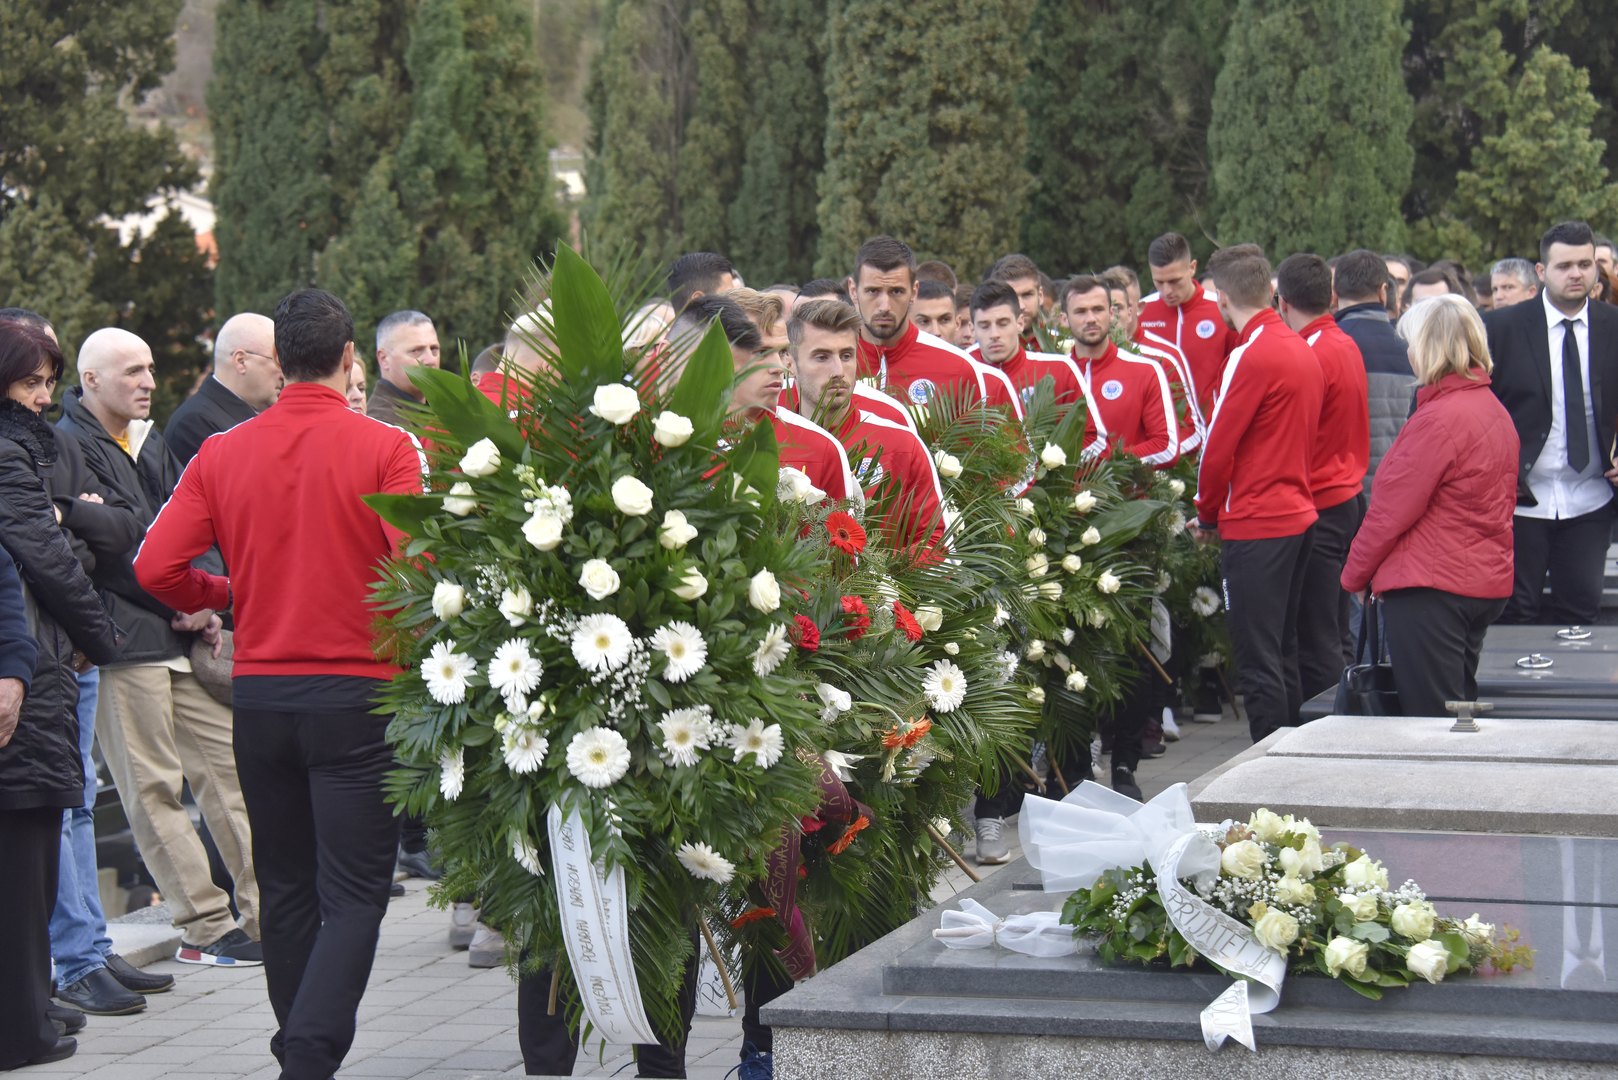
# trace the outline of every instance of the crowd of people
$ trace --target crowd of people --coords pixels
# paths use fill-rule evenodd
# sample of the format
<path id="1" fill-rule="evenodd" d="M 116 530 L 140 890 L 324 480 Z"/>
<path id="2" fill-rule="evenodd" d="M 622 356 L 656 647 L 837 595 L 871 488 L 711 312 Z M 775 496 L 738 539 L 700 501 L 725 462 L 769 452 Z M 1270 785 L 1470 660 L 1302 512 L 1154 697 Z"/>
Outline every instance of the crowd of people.
<path id="1" fill-rule="evenodd" d="M 1298 722 L 1305 701 L 1337 686 L 1373 602 L 1380 605 L 1403 713 L 1441 716 L 1448 701 L 1472 699 L 1482 636 L 1492 622 L 1596 622 L 1618 478 L 1618 316 L 1613 245 L 1580 222 L 1547 229 L 1536 261 L 1503 258 L 1475 279 L 1460 265 L 1371 252 L 1290 255 L 1274 267 L 1254 244 L 1221 247 L 1202 268 L 1184 237 L 1167 233 L 1149 246 L 1145 276 L 1124 265 L 1054 281 L 1023 254 L 1005 255 L 970 285 L 890 236 L 868 240 L 845 279 L 749 288 L 723 255 L 693 252 L 671 264 L 665 293 L 636 310 L 624 335 L 650 382 L 674 380 L 716 324 L 736 365 L 729 409 L 772 425 L 782 460 L 833 501 L 860 499 L 881 479 L 901 492 L 886 524 L 901 547 L 942 552 L 950 514 L 939 476 L 948 456 L 927 445 L 915 418 L 941 395 L 963 395 L 1016 421 L 1041 385 L 1086 413 L 1086 455 L 1126 455 L 1153 469 L 1197 462 L 1195 537 L 1218 545 L 1236 684 L 1254 742 Z M 195 965 L 265 965 L 284 1076 L 324 1080 L 346 1053 L 394 872 L 436 876 L 421 821 L 397 821 L 381 792 L 393 756 L 373 698 L 395 670 L 372 652 L 368 588 L 402 537 L 360 501 L 370 493 L 419 491 L 424 466 L 414 407 L 427 398 L 417 369 L 441 366 L 441 344 L 429 313 L 397 311 L 377 325 L 373 386 L 340 299 L 303 289 L 271 314 L 234 313 L 215 335 L 213 369 L 160 432 L 150 418 L 156 364 L 140 337 L 108 327 L 78 343 L 77 384 L 61 390 L 65 361 L 48 313 L 0 309 L 0 580 L 0 861 L 20 875 L 0 899 L 0 1069 L 63 1059 L 86 1016 L 136 1012 L 174 980 L 134 968 L 113 951 L 99 897 L 93 823 L 99 748 L 142 857 L 182 936 L 175 960 Z M 499 405 L 514 407 L 555 339 L 542 295 L 470 367 L 475 387 Z M 1175 702 L 1150 698 L 1115 718 L 1096 756 L 1057 769 L 1085 779 L 1110 751 L 1112 787 L 1139 798 L 1134 768 L 1178 736 Z M 570 1071 L 578 1037 L 529 1002 L 523 1048 L 531 1072 Z M 977 861 L 1006 861 L 1005 825 L 1021 791 L 1006 784 L 975 807 Z M 466 896 L 451 915 L 451 940 L 486 967 L 503 962 L 504 944 Z M 188 786 L 232 884 L 221 889 L 181 796 Z M 683 1046 L 643 1052 L 640 1075 L 683 1075 Z M 753 1023 L 745 1078 L 769 1075 L 768 1030 Z M 1216 721 L 1221 704 L 1199 699 L 1178 714 Z"/>

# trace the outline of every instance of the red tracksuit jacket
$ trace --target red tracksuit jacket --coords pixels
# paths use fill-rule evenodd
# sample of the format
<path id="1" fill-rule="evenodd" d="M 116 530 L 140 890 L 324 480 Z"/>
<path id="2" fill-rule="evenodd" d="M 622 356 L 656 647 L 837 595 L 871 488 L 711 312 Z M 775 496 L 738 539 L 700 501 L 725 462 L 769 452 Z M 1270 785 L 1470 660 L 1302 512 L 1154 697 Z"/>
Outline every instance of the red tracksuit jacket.
<path id="1" fill-rule="evenodd" d="M 1135 354 L 1122 352 L 1110 340 L 1102 357 L 1094 360 L 1079 356 L 1075 347 L 1072 358 L 1083 378 L 1109 441 L 1121 446 L 1147 464 L 1167 467 L 1178 458 L 1177 423 L 1168 380 L 1162 368 L 1154 361 Z"/>
<path id="2" fill-rule="evenodd" d="M 1204 422 L 1211 417 L 1227 357 L 1241 340 L 1225 323 L 1218 306 L 1216 293 L 1210 288 L 1201 288 L 1191 301 L 1172 308 L 1156 292 L 1143 299 L 1136 340 L 1142 343 L 1173 350 L 1185 359 L 1194 401 Z"/>
<path id="3" fill-rule="evenodd" d="M 1362 481 L 1368 468 L 1370 448 L 1368 408 L 1368 384 L 1363 358 L 1357 345 L 1339 327 L 1329 313 L 1309 323 L 1300 333 L 1320 361 L 1324 382 L 1323 402 L 1311 466 L 1311 484 L 1316 510 L 1325 510 L 1350 500 L 1362 491 Z"/>
<path id="4" fill-rule="evenodd" d="M 1011 384 L 994 366 L 979 362 L 934 335 L 922 333 L 908 320 L 905 331 L 889 346 L 876 346 L 860 338 L 858 375 L 862 378 L 875 378 L 879 389 L 913 404 L 925 405 L 935 391 L 965 385 L 975 392 L 976 398 L 994 406 L 1009 406 L 1021 420 L 1021 405 Z"/>

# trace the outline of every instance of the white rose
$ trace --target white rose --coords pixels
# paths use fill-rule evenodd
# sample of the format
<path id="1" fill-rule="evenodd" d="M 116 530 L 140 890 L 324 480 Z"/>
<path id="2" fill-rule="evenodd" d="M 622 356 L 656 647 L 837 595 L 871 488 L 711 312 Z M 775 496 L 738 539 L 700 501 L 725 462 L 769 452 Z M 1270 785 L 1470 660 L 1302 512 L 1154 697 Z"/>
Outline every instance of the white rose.
<path id="1" fill-rule="evenodd" d="M 1401 904 L 1394 909 L 1390 918 L 1390 928 L 1402 936 L 1417 942 L 1425 941 L 1431 938 L 1434 927 L 1434 908 L 1424 902 Z"/>
<path id="2" fill-rule="evenodd" d="M 1063 628 L 1061 634 L 1061 638 L 1064 645 L 1071 645 L 1077 635 L 1071 625 Z"/>
<path id="3" fill-rule="evenodd" d="M 431 607 L 435 615 L 439 620 L 446 620 L 460 615 L 464 609 L 465 595 L 463 587 L 453 582 L 441 580 L 435 584 Z"/>
<path id="4" fill-rule="evenodd" d="M 1097 579 L 1097 588 L 1102 592 L 1108 594 L 1114 594 L 1118 592 L 1121 586 L 1121 580 L 1109 571 L 1104 571 Z"/>
<path id="5" fill-rule="evenodd" d="M 1034 639 L 1027 644 L 1025 651 L 1025 657 L 1031 661 L 1038 661 L 1044 658 L 1046 651 L 1044 642 L 1040 639 Z"/>
<path id="6" fill-rule="evenodd" d="M 1186 489 L 1183 481 L 1179 479 L 1171 479 L 1168 485 L 1171 491 L 1176 498 L 1184 495 Z"/>
<path id="7" fill-rule="evenodd" d="M 1277 901 L 1284 904 L 1299 905 L 1312 903 L 1315 898 L 1315 887 L 1287 873 L 1276 885 L 1275 893 Z"/>
<path id="8" fill-rule="evenodd" d="M 785 502 L 796 502 L 815 505 L 825 497 L 826 492 L 814 486 L 813 482 L 805 472 L 786 465 L 778 470 L 777 497 Z"/>
<path id="9" fill-rule="evenodd" d="M 1065 681 L 1066 688 L 1071 691 L 1078 692 L 1084 691 L 1087 687 L 1087 678 L 1082 672 L 1075 669 L 1069 673 Z"/>
<path id="10" fill-rule="evenodd" d="M 633 517 L 643 516 L 651 512 L 653 500 L 653 490 L 635 477 L 626 474 L 613 482 L 611 492 L 615 505 L 624 515 Z"/>
<path id="11" fill-rule="evenodd" d="M 1299 924 L 1296 918 L 1277 909 L 1269 909 L 1255 923 L 1252 930 L 1253 937 L 1262 945 L 1282 952 L 1297 940 L 1299 929 Z"/>
<path id="12" fill-rule="evenodd" d="M 1486 945 L 1492 940 L 1495 928 L 1493 924 L 1483 923 L 1475 913 L 1460 925 L 1459 930 L 1470 945 Z"/>
<path id="13" fill-rule="evenodd" d="M 1030 578 L 1040 578 L 1048 572 L 1049 565 L 1047 556 L 1042 553 L 1037 553 L 1024 561 Z"/>
<path id="14" fill-rule="evenodd" d="M 924 605 L 918 607 L 914 613 L 917 622 L 925 632 L 934 632 L 941 628 L 943 617 L 942 608 L 932 605 Z"/>
<path id="15" fill-rule="evenodd" d="M 1046 599 L 1053 600 L 1060 599 L 1063 591 L 1061 583 L 1053 581 L 1042 582 L 1038 586 L 1038 592 L 1041 597 Z"/>
<path id="16" fill-rule="evenodd" d="M 764 569 L 753 576 L 750 582 L 748 596 L 750 605 L 761 612 L 767 613 L 776 610 L 780 607 L 781 596 L 778 582 L 770 570 Z"/>
<path id="17" fill-rule="evenodd" d="M 653 439 L 664 446 L 672 448 L 683 445 L 694 435 L 694 427 L 691 420 L 678 414 L 666 410 L 661 412 L 654 421 Z"/>
<path id="18" fill-rule="evenodd" d="M 1067 457 L 1064 450 L 1055 444 L 1047 443 L 1040 454 L 1041 461 L 1047 469 L 1055 469 L 1067 465 Z"/>
<path id="19" fill-rule="evenodd" d="M 491 475 L 499 469 L 502 462 L 499 450 L 489 438 L 482 438 L 468 449 L 459 462 L 459 470 L 468 476 L 479 477 Z"/>
<path id="20" fill-rule="evenodd" d="M 659 542 L 667 550 L 676 550 L 682 548 L 698 535 L 698 530 L 689 524 L 685 515 L 680 510 L 670 510 L 665 512 L 665 516 L 659 531 Z"/>
<path id="21" fill-rule="evenodd" d="M 1035 508 L 1033 503 L 1030 499 L 1024 498 L 1016 500 L 1015 507 L 1016 511 L 1023 514 L 1031 514 L 1035 513 Z"/>
<path id="22" fill-rule="evenodd" d="M 1331 976 L 1337 977 L 1341 971 L 1346 971 L 1357 980 L 1364 977 L 1370 946 L 1365 942 L 1339 936 L 1332 939 L 1327 945 L 1324 958 Z"/>
<path id="23" fill-rule="evenodd" d="M 1260 878 L 1269 859 L 1263 848 L 1253 841 L 1243 840 L 1229 845 L 1224 849 L 1221 859 L 1221 866 L 1224 872 L 1230 876 L 1253 880 Z"/>
<path id="24" fill-rule="evenodd" d="M 1064 570 L 1071 574 L 1076 574 L 1082 569 L 1083 563 L 1081 557 L 1075 554 L 1068 554 L 1062 559 L 1061 564 Z"/>
<path id="25" fill-rule="evenodd" d="M 504 589 L 498 609 L 513 627 L 518 626 L 533 612 L 533 603 L 530 593 L 525 587 L 519 586 L 516 590 Z"/>
<path id="26" fill-rule="evenodd" d="M 1046 542 L 1047 536 L 1044 530 L 1038 527 L 1035 527 L 1028 531 L 1028 539 L 1030 543 L 1035 546 L 1043 546 Z"/>
<path id="27" fill-rule="evenodd" d="M 1090 526 L 1081 536 L 1081 543 L 1086 546 L 1098 544 L 1101 540 L 1101 536 L 1097 528 Z"/>
<path id="28" fill-rule="evenodd" d="M 1339 896 L 1339 900 L 1345 909 L 1349 911 L 1357 922 L 1364 922 L 1374 920 L 1378 914 L 1379 906 L 1375 895 L 1344 893 Z"/>
<path id="29" fill-rule="evenodd" d="M 1344 868 L 1343 879 L 1345 884 L 1356 889 L 1366 889 L 1377 888 L 1385 890 L 1388 886 L 1388 875 L 1386 869 L 1363 854 L 1360 858 L 1350 863 Z"/>
<path id="30" fill-rule="evenodd" d="M 1323 869 L 1323 854 L 1315 841 L 1305 841 L 1303 849 L 1282 848 L 1278 856 L 1284 873 L 1304 879 L 1311 878 Z"/>
<path id="31" fill-rule="evenodd" d="M 474 493 L 472 486 L 465 481 L 454 483 L 447 494 L 443 498 L 444 510 L 456 516 L 466 516 L 476 510 L 477 504 L 475 497 L 471 497 Z"/>
<path id="32" fill-rule="evenodd" d="M 1425 941 L 1411 947 L 1406 957 L 1406 967 L 1414 974 L 1426 979 L 1429 983 L 1436 984 L 1442 981 L 1448 970 L 1448 951 L 1441 945 L 1432 941 Z"/>
<path id="33" fill-rule="evenodd" d="M 697 568 L 693 567 L 687 569 L 681 580 L 681 584 L 673 587 L 672 591 L 680 598 L 687 601 L 694 601 L 706 594 L 708 587 L 708 581 Z"/>
<path id="34" fill-rule="evenodd" d="M 1260 842 L 1273 842 L 1286 830 L 1283 818 L 1264 807 L 1251 814 L 1247 827 Z"/>
<path id="35" fill-rule="evenodd" d="M 578 582 L 594 600 L 600 600 L 618 591 L 621 583 L 618 574 L 604 559 L 592 559 L 584 562 Z"/>
<path id="36" fill-rule="evenodd" d="M 1088 615 L 1088 621 L 1091 626 L 1098 629 L 1104 627 L 1107 622 L 1107 615 L 1099 609 L 1092 609 Z"/>
<path id="37" fill-rule="evenodd" d="M 958 458 L 940 449 L 934 455 L 935 465 L 941 477 L 946 478 L 958 478 L 962 473 L 962 467 Z"/>
<path id="38" fill-rule="evenodd" d="M 535 513 L 522 527 L 523 536 L 535 548 L 542 551 L 554 550 L 561 543 L 564 525 L 560 516 L 549 510 L 542 510 Z"/>
<path id="39" fill-rule="evenodd" d="M 1039 687 L 1033 687 L 1027 691 L 1027 699 L 1032 703 L 1036 705 L 1042 705 L 1046 699 L 1045 691 Z"/>
<path id="40" fill-rule="evenodd" d="M 1087 489 L 1076 494 L 1074 501 L 1075 509 L 1080 513 L 1087 513 L 1095 508 L 1098 502 L 1097 497 Z"/>
<path id="41" fill-rule="evenodd" d="M 947 642 L 943 647 L 946 654 L 954 656 L 959 654 L 960 648 L 956 642 Z"/>
<path id="42" fill-rule="evenodd" d="M 612 383 L 598 386 L 594 393 L 593 404 L 587 408 L 589 412 L 610 422 L 615 425 L 623 425 L 640 411 L 641 405 L 638 394 L 630 387 L 621 383 Z"/>

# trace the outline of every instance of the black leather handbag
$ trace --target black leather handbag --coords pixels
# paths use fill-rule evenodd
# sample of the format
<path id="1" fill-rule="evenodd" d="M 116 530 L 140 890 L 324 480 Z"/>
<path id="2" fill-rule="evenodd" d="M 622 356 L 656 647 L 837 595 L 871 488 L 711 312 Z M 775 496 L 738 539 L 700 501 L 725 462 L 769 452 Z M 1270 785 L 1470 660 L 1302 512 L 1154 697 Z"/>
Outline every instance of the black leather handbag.
<path id="1" fill-rule="evenodd" d="M 1334 712 L 1339 715 L 1362 716 L 1402 716 L 1391 664 L 1387 657 L 1380 626 L 1382 610 L 1379 600 L 1370 599 L 1363 607 L 1354 663 L 1343 671 L 1336 697 Z"/>

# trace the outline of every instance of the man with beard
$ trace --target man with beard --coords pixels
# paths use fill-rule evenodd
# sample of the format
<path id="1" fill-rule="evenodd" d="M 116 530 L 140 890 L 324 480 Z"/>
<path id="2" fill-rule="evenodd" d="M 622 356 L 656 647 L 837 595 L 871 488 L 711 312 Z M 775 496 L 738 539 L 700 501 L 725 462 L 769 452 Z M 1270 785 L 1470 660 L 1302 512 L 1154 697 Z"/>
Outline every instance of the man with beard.
<path id="1" fill-rule="evenodd" d="M 1100 444 L 1095 442 L 1097 409 L 1085 388 L 1079 369 L 1068 357 L 1028 352 L 1021 341 L 1020 299 L 1008 284 L 991 281 L 979 285 L 972 294 L 970 316 L 980 357 L 997 367 L 1016 389 L 1021 402 L 1026 405 L 1042 380 L 1048 377 L 1053 379 L 1057 404 L 1070 404 L 1083 400 L 1087 410 L 1086 448 L 1099 450 Z"/>
<path id="2" fill-rule="evenodd" d="M 1196 279 L 1197 263 L 1184 236 L 1170 232 L 1151 242 L 1148 255 L 1151 275 L 1157 291 L 1141 300 L 1137 342 L 1174 352 L 1184 358 L 1189 400 L 1195 408 L 1195 421 L 1199 429 L 1205 431 L 1220 389 L 1226 358 L 1238 342 L 1238 336 L 1229 330 L 1221 316 L 1216 293 L 1200 285 Z"/>
<path id="3" fill-rule="evenodd" d="M 1063 311 L 1075 342 L 1071 356 L 1089 401 L 1093 403 L 1092 422 L 1107 440 L 1121 446 L 1147 464 L 1165 468 L 1178 458 L 1177 427 L 1169 381 L 1156 361 L 1119 349 L 1109 336 L 1112 322 L 1112 293 L 1100 278 L 1082 274 L 1069 280 L 1063 294 Z"/>

